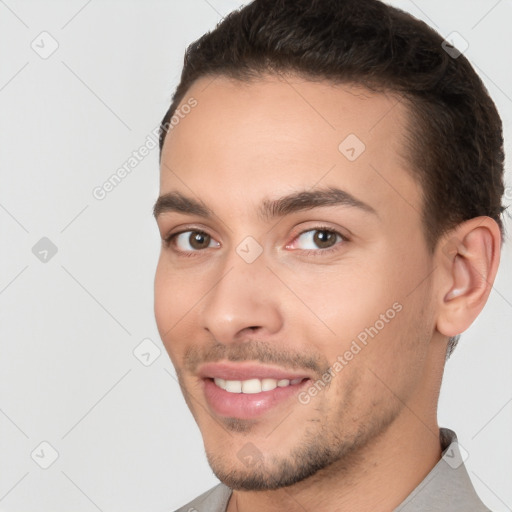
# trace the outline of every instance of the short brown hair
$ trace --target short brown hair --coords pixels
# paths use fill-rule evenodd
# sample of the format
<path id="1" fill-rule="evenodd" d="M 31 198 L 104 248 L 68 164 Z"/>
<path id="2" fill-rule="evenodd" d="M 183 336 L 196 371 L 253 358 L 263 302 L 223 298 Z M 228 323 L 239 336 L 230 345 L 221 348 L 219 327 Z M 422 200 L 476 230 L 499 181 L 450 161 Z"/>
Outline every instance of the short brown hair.
<path id="1" fill-rule="evenodd" d="M 441 235 L 463 221 L 482 215 L 494 218 L 503 233 L 501 198 L 504 192 L 503 176 L 504 158 L 501 120 L 494 104 L 482 82 L 464 55 L 453 58 L 443 47 L 443 38 L 425 23 L 402 11 L 375 0 L 256 0 L 246 6 L 229 14 L 215 28 L 190 45 L 186 51 L 181 80 L 173 96 L 172 104 L 163 119 L 160 131 L 160 153 L 172 118 L 179 104 L 197 78 L 221 75 L 247 82 L 267 73 L 291 72 L 312 80 L 326 79 L 335 83 L 359 84 L 376 91 L 393 94 L 405 101 L 411 115 L 407 139 L 407 156 L 412 173 L 423 187 L 422 221 L 428 247 L 433 252 Z"/>

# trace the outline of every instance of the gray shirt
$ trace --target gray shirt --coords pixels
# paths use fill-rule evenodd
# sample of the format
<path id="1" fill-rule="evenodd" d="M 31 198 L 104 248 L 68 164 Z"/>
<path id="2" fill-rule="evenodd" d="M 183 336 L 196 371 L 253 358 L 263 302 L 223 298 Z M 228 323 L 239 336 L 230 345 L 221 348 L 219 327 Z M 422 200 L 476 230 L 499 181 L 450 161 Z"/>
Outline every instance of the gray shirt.
<path id="1" fill-rule="evenodd" d="M 474 489 L 464 465 L 462 456 L 455 433 L 449 429 L 441 428 L 440 433 L 441 445 L 443 450 L 442 457 L 421 483 L 412 492 L 393 512 L 490 512 L 488 508 L 481 502 Z M 223 484 L 219 484 L 175 512 L 225 512 L 232 490 Z"/>

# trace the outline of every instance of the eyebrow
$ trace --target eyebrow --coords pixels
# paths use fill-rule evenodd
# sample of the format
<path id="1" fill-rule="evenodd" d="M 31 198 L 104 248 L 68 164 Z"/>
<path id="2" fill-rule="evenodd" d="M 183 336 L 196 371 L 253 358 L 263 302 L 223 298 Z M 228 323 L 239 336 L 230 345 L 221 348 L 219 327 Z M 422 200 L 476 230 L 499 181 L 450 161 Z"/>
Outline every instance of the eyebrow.
<path id="1" fill-rule="evenodd" d="M 260 208 L 260 214 L 264 219 L 271 220 L 277 217 L 281 217 L 289 214 L 314 208 L 329 206 L 346 206 L 356 208 L 366 212 L 377 215 L 375 209 L 366 203 L 358 199 L 346 191 L 333 187 L 309 191 L 298 192 L 273 200 L 264 200 Z"/>
<path id="2" fill-rule="evenodd" d="M 153 213 L 156 219 L 161 214 L 167 212 L 175 212 L 201 216 L 206 218 L 210 218 L 213 216 L 213 212 L 201 202 L 177 192 L 171 192 L 159 196 L 153 208 Z"/>
<path id="3" fill-rule="evenodd" d="M 269 221 L 277 217 L 281 217 L 293 213 L 326 206 L 346 206 L 356 208 L 367 213 L 378 215 L 375 209 L 346 191 L 335 187 L 310 191 L 300 191 L 275 199 L 263 201 L 258 212 L 261 218 Z M 166 212 L 176 212 L 185 214 L 202 216 L 208 219 L 214 217 L 213 211 L 203 203 L 178 192 L 174 191 L 162 195 L 158 198 L 154 206 L 153 211 L 155 218 Z"/>

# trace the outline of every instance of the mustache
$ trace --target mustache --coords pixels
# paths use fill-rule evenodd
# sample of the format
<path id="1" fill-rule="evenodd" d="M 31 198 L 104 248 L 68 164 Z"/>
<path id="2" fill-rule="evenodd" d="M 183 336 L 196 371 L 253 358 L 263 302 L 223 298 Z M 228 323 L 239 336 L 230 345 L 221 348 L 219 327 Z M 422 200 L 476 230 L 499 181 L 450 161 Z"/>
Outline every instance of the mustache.
<path id="1" fill-rule="evenodd" d="M 190 372 L 195 373 L 201 364 L 226 360 L 233 362 L 250 361 L 255 361 L 262 364 L 269 364 L 281 366 L 288 369 L 305 369 L 313 371 L 319 376 L 323 375 L 330 367 L 326 358 L 315 354 L 304 354 L 276 348 L 276 344 L 255 340 L 233 343 L 227 345 L 217 342 L 204 346 L 192 346 L 187 349 L 184 356 L 184 368 Z"/>

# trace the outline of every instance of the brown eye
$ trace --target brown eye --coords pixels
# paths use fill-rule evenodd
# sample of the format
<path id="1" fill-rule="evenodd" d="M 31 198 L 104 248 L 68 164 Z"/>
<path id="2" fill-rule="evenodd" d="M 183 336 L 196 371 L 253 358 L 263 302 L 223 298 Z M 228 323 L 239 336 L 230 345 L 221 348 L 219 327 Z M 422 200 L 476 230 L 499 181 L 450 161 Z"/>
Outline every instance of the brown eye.
<path id="1" fill-rule="evenodd" d="M 211 240 L 210 236 L 204 233 L 198 232 L 191 232 L 189 239 L 189 243 L 192 248 L 197 249 L 203 249 L 209 246 Z"/>
<path id="2" fill-rule="evenodd" d="M 206 249 L 212 247 L 218 247 L 221 245 L 208 234 L 204 232 L 195 230 L 189 230 L 170 236 L 170 242 L 176 247 L 178 251 L 185 252 L 194 252 Z"/>
<path id="3" fill-rule="evenodd" d="M 341 243 L 349 240 L 337 231 L 321 227 L 318 228 L 310 229 L 301 233 L 294 241 L 291 248 L 317 252 L 321 254 L 332 248 L 335 249 L 335 246 L 340 245 L 340 241 Z"/>
<path id="4" fill-rule="evenodd" d="M 327 248 L 333 246 L 337 240 L 337 236 L 335 232 L 324 230 L 316 230 L 313 238 L 313 242 L 320 248 Z"/>

